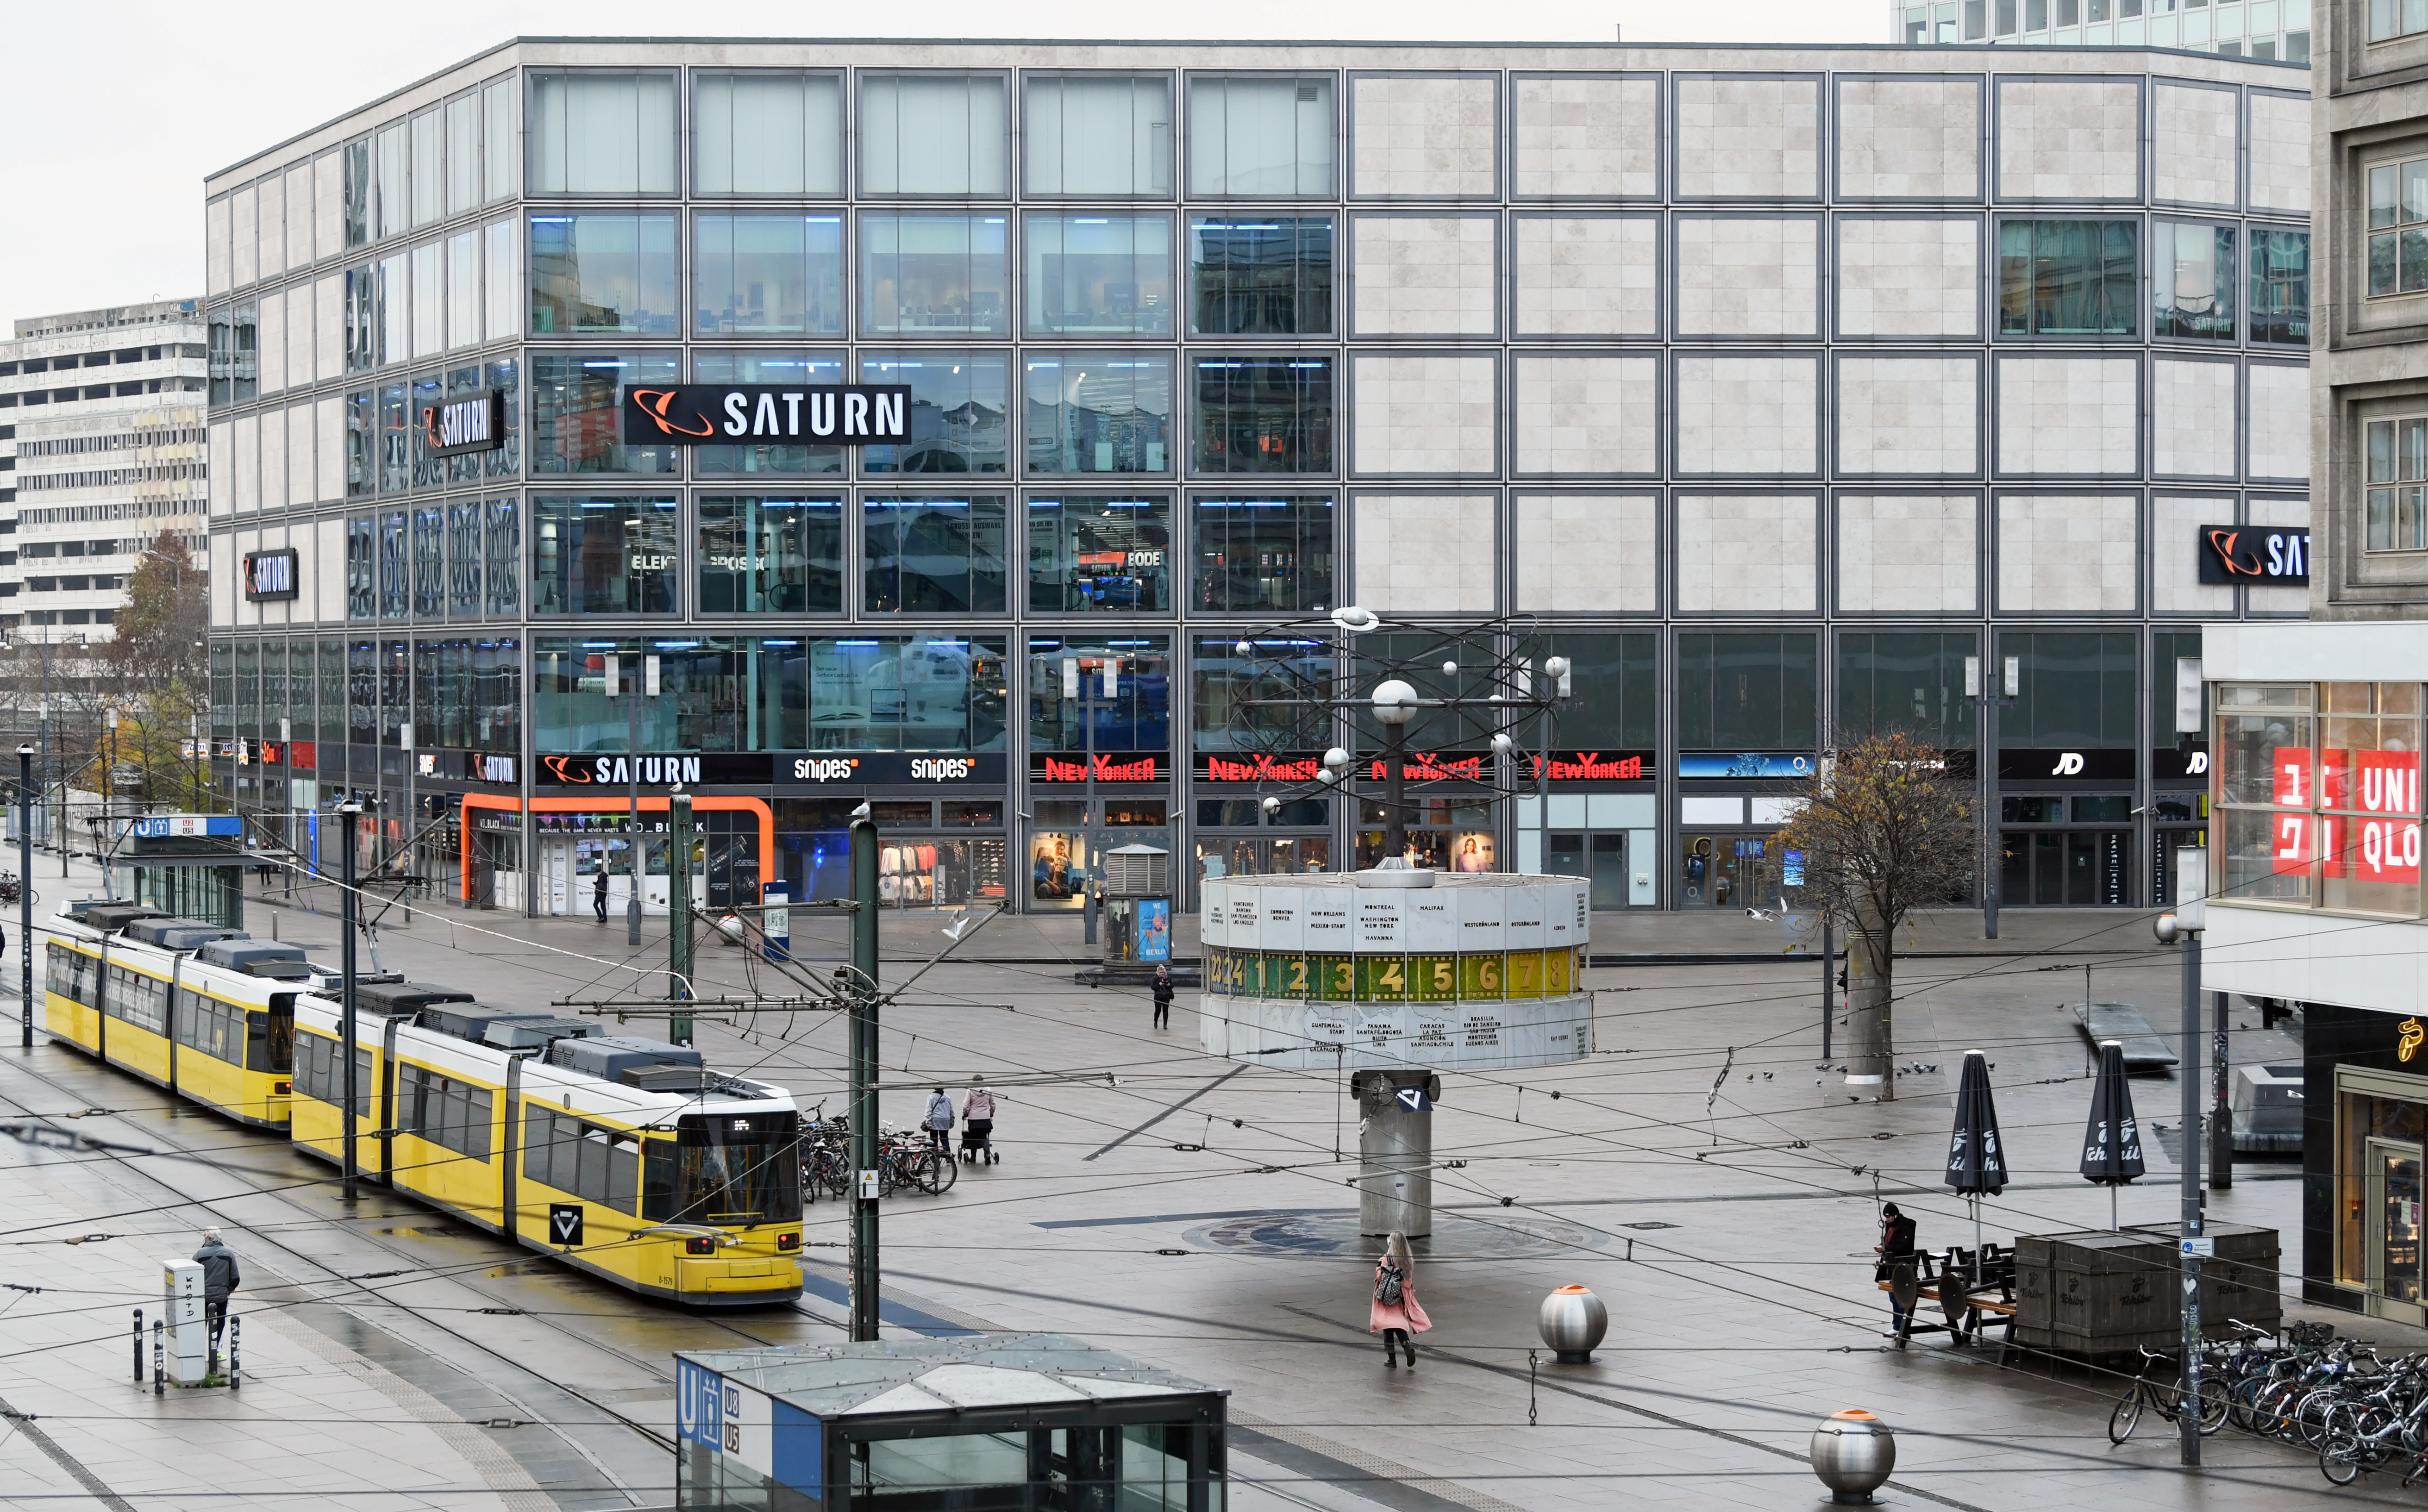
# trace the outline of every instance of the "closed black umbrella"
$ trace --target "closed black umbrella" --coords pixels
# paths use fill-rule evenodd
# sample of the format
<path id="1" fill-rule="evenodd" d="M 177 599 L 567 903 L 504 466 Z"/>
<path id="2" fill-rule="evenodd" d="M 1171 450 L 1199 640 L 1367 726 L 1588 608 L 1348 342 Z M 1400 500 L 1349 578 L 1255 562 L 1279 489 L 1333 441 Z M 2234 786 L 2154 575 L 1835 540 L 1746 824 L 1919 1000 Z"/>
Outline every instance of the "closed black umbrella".
<path id="1" fill-rule="evenodd" d="M 1978 1258 L 1981 1251 L 1979 1200 L 1982 1195 L 1996 1195 L 2004 1189 L 2008 1176 L 1988 1074 L 1985 1054 L 1977 1050 L 1965 1053 L 1956 1101 L 1956 1113 L 1944 1182 L 1952 1191 L 1969 1199 L 1976 1230 L 1976 1283 L 1979 1282 Z"/>
<path id="2" fill-rule="evenodd" d="M 2111 1227 L 2117 1227 L 2117 1188 L 2144 1175 L 2145 1166 L 2120 1041 L 2103 1041 L 2080 1169 L 2085 1180 L 2108 1187 L 2111 1193 Z"/>

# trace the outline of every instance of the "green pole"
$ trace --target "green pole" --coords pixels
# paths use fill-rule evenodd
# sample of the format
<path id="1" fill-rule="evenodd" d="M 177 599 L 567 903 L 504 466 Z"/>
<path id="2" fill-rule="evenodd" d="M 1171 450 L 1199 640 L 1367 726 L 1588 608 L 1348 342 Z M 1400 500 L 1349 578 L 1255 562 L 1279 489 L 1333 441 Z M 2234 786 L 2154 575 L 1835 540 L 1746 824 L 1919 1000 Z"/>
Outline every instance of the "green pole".
<path id="1" fill-rule="evenodd" d="M 849 1132 L 854 1177 L 850 1246 L 850 1323 L 853 1341 L 876 1341 L 878 1336 L 878 1211 L 877 1189 L 878 1111 L 877 1091 L 878 1029 L 876 990 L 878 963 L 878 830 L 872 819 L 861 816 L 849 830 L 853 894 L 851 945 L 849 1062 Z"/>
<path id="2" fill-rule="evenodd" d="M 669 998 L 678 1001 L 691 1000 L 695 994 L 692 990 L 694 961 L 691 896 L 691 864 L 693 843 L 693 796 L 678 791 L 670 795 L 669 877 Z M 669 1038 L 674 1044 L 689 1045 L 693 1041 L 693 1019 L 687 1015 L 669 1018 Z"/>

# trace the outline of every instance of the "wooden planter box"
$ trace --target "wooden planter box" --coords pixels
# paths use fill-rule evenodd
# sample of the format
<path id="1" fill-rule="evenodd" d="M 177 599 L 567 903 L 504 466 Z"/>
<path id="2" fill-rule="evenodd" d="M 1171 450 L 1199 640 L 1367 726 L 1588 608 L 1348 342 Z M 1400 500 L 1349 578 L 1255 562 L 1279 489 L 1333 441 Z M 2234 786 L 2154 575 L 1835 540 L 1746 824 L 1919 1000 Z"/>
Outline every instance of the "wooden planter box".
<path id="1" fill-rule="evenodd" d="M 2180 1273 L 2174 1224 L 2020 1238 L 2015 1241 L 2017 1309 L 2012 1341 L 2029 1347 L 2094 1355 L 2124 1353 L 2142 1346 L 2169 1350 L 2181 1343 Z M 2278 1245 L 2275 1230 L 2216 1223 L 2206 1230 L 2217 1241 L 2218 1259 L 2204 1267 L 2201 1301 L 2202 1331 L 2207 1338 L 2232 1335 L 2231 1318 L 2273 1330 L 2282 1319 L 2277 1286 Z"/>

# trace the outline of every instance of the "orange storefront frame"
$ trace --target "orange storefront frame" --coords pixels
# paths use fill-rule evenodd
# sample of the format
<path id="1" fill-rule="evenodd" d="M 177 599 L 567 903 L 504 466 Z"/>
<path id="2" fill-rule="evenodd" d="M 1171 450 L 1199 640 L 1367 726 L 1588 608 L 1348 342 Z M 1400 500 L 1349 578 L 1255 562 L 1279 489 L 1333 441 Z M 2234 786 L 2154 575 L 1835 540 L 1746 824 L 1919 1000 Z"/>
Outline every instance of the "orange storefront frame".
<path id="1" fill-rule="evenodd" d="M 760 871 L 763 897 L 765 884 L 777 879 L 772 808 L 766 801 L 755 797 L 699 796 L 693 798 L 695 812 L 749 812 L 758 815 Z M 531 812 L 631 814 L 633 807 L 629 799 L 612 802 L 597 798 L 563 798 L 544 797 L 532 799 Z M 470 793 L 463 797 L 460 822 L 467 837 L 474 833 L 474 810 L 489 810 L 522 813 L 524 803 L 517 797 Z M 460 891 L 463 901 L 473 901 L 472 848 L 468 844 L 461 847 Z M 664 813 L 671 809 L 668 797 L 643 796 L 637 804 L 641 814 Z"/>

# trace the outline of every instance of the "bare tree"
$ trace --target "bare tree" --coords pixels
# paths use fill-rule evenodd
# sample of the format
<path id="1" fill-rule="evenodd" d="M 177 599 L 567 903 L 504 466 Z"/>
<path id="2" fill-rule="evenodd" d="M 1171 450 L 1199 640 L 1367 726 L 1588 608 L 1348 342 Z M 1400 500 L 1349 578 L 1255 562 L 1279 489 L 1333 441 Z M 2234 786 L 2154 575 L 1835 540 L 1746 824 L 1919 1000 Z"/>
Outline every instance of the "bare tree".
<path id="1" fill-rule="evenodd" d="M 184 747 L 197 718 L 208 709 L 206 577 L 181 536 L 164 530 L 141 554 L 127 584 L 128 600 L 116 620 L 116 638 L 97 657 L 101 700 L 118 718 L 118 730 L 108 741 L 112 767 L 132 767 L 143 800 L 156 801 L 190 794 L 198 768 Z"/>
<path id="2" fill-rule="evenodd" d="M 1814 911 L 1833 915 L 1850 927 L 1850 1078 L 1878 1078 L 1883 1099 L 1895 1098 L 1893 1013 L 1894 932 L 1917 910 L 1959 900 L 1975 876 L 1976 840 L 1972 784 L 1949 775 L 1943 750 L 1907 731 L 1892 730 L 1853 738 L 1827 763 L 1807 802 L 1776 837 L 1780 848 L 1803 852 L 1806 894 Z"/>

